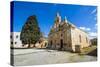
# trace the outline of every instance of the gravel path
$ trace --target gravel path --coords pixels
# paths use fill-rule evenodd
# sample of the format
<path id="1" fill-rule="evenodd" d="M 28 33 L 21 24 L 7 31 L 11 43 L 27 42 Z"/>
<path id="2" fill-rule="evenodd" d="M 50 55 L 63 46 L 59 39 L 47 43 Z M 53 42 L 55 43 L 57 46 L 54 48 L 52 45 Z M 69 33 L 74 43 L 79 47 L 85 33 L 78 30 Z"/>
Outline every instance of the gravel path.
<path id="1" fill-rule="evenodd" d="M 71 53 L 67 51 L 61 51 L 53 50 L 39 49 L 14 49 L 14 55 L 13 53 L 14 57 L 14 65 L 16 66 L 31 65 L 38 65 L 47 64 L 51 64 L 66 63 L 79 62 L 92 61 L 96 61 L 97 59 L 97 57 L 85 55 L 79 55 L 75 53 Z"/>

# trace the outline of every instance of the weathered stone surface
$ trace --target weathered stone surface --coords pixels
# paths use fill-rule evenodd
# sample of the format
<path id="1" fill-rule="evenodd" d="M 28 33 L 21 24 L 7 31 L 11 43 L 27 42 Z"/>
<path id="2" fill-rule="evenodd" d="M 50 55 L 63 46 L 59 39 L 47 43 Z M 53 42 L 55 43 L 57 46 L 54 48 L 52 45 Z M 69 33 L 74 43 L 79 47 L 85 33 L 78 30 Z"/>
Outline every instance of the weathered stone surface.
<path id="1" fill-rule="evenodd" d="M 57 16 L 53 27 L 52 28 L 52 33 L 51 31 L 48 37 L 49 47 L 50 48 L 55 49 L 68 50 L 76 52 L 74 51 L 79 52 L 80 52 L 83 47 L 87 47 L 90 46 L 90 41 L 88 37 L 87 33 L 79 29 L 74 25 L 69 22 L 66 18 L 66 16 L 64 20 L 65 21 L 61 21 L 61 17 L 57 12 Z"/>

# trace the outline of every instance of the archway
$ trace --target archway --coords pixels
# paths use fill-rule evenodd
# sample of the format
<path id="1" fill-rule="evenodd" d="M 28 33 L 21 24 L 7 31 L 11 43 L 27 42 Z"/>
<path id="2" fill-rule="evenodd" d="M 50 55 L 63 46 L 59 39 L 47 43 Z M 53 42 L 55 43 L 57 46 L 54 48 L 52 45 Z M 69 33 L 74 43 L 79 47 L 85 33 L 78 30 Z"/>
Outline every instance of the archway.
<path id="1" fill-rule="evenodd" d="M 64 48 L 63 47 L 63 39 L 61 39 L 60 42 L 60 49 Z"/>

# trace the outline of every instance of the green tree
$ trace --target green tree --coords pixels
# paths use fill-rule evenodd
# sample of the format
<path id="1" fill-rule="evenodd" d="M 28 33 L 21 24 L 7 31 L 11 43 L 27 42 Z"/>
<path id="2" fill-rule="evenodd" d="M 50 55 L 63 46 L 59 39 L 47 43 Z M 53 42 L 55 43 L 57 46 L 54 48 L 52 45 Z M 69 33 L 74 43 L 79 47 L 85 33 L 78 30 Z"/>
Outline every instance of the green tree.
<path id="1" fill-rule="evenodd" d="M 92 40 L 91 38 L 91 44 L 93 45 L 97 45 L 97 38 L 93 38 Z"/>
<path id="2" fill-rule="evenodd" d="M 21 40 L 23 45 L 28 44 L 28 47 L 32 46 L 31 45 L 31 44 L 35 44 L 38 40 L 39 42 L 39 40 L 41 36 L 40 28 L 39 28 L 37 19 L 35 15 L 31 16 L 29 16 L 29 17 L 24 25 L 23 24 L 22 30 L 20 36 L 20 40 Z M 35 45 L 34 46 L 35 48 Z"/>

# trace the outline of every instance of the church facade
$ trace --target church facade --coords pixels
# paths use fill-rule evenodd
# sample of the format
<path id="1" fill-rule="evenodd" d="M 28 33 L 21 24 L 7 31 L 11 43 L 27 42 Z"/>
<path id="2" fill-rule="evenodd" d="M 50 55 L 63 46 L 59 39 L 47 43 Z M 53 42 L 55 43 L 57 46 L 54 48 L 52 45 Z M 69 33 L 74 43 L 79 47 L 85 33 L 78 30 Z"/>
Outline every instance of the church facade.
<path id="1" fill-rule="evenodd" d="M 66 17 L 65 17 L 63 21 L 62 21 L 61 17 L 59 13 L 57 13 L 54 23 L 54 25 L 52 27 L 48 36 L 48 48 L 52 49 L 61 50 L 66 50 L 76 52 L 80 52 L 82 48 L 87 47 L 89 47 L 91 45 L 90 42 L 88 35 L 86 32 L 80 29 L 79 29 L 74 25 L 68 21 Z"/>

